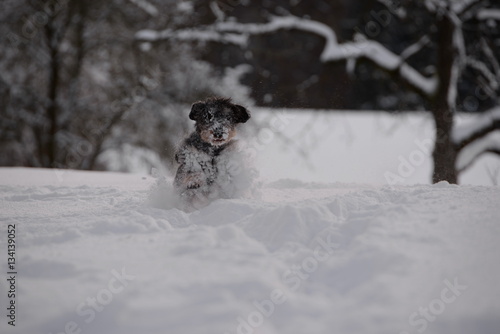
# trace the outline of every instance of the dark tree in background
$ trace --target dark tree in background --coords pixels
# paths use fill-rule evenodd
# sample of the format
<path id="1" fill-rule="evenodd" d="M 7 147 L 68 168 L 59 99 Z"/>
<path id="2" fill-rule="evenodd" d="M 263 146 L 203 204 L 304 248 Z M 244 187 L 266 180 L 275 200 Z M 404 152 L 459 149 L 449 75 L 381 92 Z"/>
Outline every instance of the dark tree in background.
<path id="1" fill-rule="evenodd" d="M 412 0 L 400 1 L 380 0 L 366 2 L 357 25 L 351 28 L 351 36 L 337 32 L 338 26 L 319 14 L 311 17 L 302 11 L 296 16 L 292 11 L 299 2 L 284 2 L 274 6 L 264 6 L 263 15 L 256 17 L 246 14 L 254 4 L 247 3 L 241 4 L 245 10 L 224 6 L 224 2 L 212 1 L 210 5 L 216 21 L 201 27 L 173 30 L 154 31 L 144 30 L 138 32 L 137 38 L 144 41 L 175 40 L 183 39 L 196 40 L 206 40 L 239 47 L 251 61 L 254 48 L 264 40 L 304 40 L 297 48 L 297 62 L 288 62 L 289 70 L 276 65 L 275 74 L 280 75 L 286 71 L 295 72 L 297 68 L 316 66 L 310 64 L 343 64 L 355 79 L 367 70 L 380 76 L 373 86 L 364 88 L 373 96 L 379 97 L 394 91 L 407 90 L 398 97 L 412 99 L 423 108 L 431 111 L 435 124 L 436 132 L 433 155 L 434 161 L 433 182 L 445 180 L 457 184 L 458 174 L 466 168 L 480 155 L 486 152 L 500 153 L 500 144 L 496 137 L 491 136 L 500 126 L 500 113 L 498 109 L 491 109 L 475 122 L 457 127 L 454 117 L 457 111 L 471 111 L 487 106 L 498 105 L 500 70 L 498 59 L 500 52 L 500 37 L 498 25 L 500 20 L 500 4 L 484 0 L 443 1 L 433 0 L 422 1 Z M 318 36 L 322 40 L 320 48 L 308 48 L 305 42 L 307 34 L 314 44 L 318 42 Z M 305 62 L 303 54 L 309 55 L 309 61 Z M 388 81 L 395 84 L 383 87 Z M 326 2 L 318 1 L 316 5 Z M 336 86 L 329 87 L 334 91 Z"/>

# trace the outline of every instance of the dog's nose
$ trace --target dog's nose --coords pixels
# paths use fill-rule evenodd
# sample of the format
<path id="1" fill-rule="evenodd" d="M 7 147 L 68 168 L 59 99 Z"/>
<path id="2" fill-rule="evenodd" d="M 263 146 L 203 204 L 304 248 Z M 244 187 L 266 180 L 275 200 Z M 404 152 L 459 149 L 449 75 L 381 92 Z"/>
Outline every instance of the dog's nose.
<path id="1" fill-rule="evenodd" d="M 222 139 L 223 137 L 223 133 L 222 129 L 215 129 L 213 133 L 213 137 L 216 139 Z"/>

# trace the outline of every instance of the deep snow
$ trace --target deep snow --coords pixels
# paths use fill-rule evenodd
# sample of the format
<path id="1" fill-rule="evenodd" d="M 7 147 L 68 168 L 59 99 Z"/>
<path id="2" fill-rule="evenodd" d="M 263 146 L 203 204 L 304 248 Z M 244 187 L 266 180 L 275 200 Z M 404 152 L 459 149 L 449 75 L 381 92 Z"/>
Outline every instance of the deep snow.
<path id="1" fill-rule="evenodd" d="M 2 311 L 0 333 L 105 333 L 109 334 L 166 333 L 349 333 L 499 333 L 500 297 L 498 256 L 500 248 L 500 191 L 499 187 L 438 185 L 380 186 L 335 183 L 329 184 L 284 180 L 262 185 L 260 199 L 218 200 L 202 210 L 191 213 L 149 207 L 146 201 L 154 179 L 146 176 L 108 173 L 5 168 L 0 170 L 1 269 L 0 299 Z M 6 250 L 8 224 L 16 224 L 17 258 L 17 315 L 15 328 L 7 325 Z"/>

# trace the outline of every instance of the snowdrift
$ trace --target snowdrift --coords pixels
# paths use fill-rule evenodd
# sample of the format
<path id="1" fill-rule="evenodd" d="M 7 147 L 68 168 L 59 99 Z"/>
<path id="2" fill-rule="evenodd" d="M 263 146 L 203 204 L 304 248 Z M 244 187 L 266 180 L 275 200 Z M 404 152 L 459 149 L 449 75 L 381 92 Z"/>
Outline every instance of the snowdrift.
<path id="1" fill-rule="evenodd" d="M 500 327 L 499 278 L 498 256 L 500 249 L 500 187 L 447 185 L 377 186 L 338 183 L 328 184 L 283 180 L 263 185 L 260 198 L 249 200 L 218 200 L 201 210 L 189 213 L 175 209 L 163 210 L 147 206 L 148 193 L 155 180 L 142 175 L 9 168 L 0 170 L 0 247 L 3 251 L 0 260 L 3 276 L 7 276 L 7 227 L 15 224 L 16 258 L 15 327 L 8 324 L 9 318 L 4 315 L 0 325 L 0 333 L 115 333 L 126 334 L 149 333 L 263 333 L 267 334 L 338 333 L 497 333 Z M 0 302 L 5 315 L 10 302 L 7 284 L 0 284 Z"/>

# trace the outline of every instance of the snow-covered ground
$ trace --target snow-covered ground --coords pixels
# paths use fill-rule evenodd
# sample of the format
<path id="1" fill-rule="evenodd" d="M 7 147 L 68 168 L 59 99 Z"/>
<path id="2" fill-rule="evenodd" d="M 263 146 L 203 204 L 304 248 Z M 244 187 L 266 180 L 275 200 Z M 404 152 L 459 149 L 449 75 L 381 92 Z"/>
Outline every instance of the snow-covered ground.
<path id="1" fill-rule="evenodd" d="M 288 180 L 262 184 L 261 198 L 250 199 L 220 200 L 199 211 L 187 213 L 175 209 L 165 210 L 149 207 L 146 200 L 154 180 L 148 176 L 107 173 L 4 168 L 0 170 L 0 269 L 1 333 L 104 333 L 108 334 L 167 333 L 259 333 L 263 334 L 344 333 L 454 333 L 497 333 L 500 328 L 500 297 L 498 255 L 500 251 L 500 188 L 489 186 L 419 185 L 373 186 L 350 183 L 310 183 Z M 16 327 L 8 326 L 8 304 L 7 245 L 9 225 L 15 225 L 16 257 Z"/>
<path id="2" fill-rule="evenodd" d="M 310 182 L 330 183 L 335 182 L 347 182 L 377 185 L 397 185 L 430 184 L 432 172 L 432 151 L 434 139 L 434 128 L 433 121 L 429 114 L 420 112 L 392 113 L 377 111 L 353 111 L 274 109 L 253 107 L 251 121 L 254 125 L 244 124 L 241 129 L 246 131 L 248 135 L 245 141 L 249 149 L 256 157 L 255 161 L 262 179 L 270 182 L 285 178 Z M 131 150 L 127 149 L 116 151 L 110 150 L 105 153 L 101 162 L 107 164 L 109 168 L 118 171 L 125 169 L 132 172 L 150 174 L 153 165 L 162 173 L 167 173 L 157 153 L 139 148 Z M 491 185 L 500 184 L 500 160 L 496 154 L 488 153 L 478 157 L 469 169 L 459 175 L 459 184 L 482 185 Z M 469 123 L 482 124 L 476 121 L 486 115 L 476 115 L 459 114 L 456 119 L 461 125 Z M 499 142 L 499 133 L 493 133 L 484 141 L 478 142 L 479 146 L 486 145 L 491 141 Z M 464 159 L 458 159 L 463 163 Z"/>
<path id="3" fill-rule="evenodd" d="M 431 183 L 432 165 L 432 149 L 435 135 L 433 121 L 429 114 L 412 112 L 396 114 L 381 112 L 325 111 L 313 110 L 309 111 L 288 109 L 282 110 L 271 110 L 264 108 L 257 108 L 253 110 L 253 116 L 263 129 L 251 142 L 251 147 L 257 151 L 260 173 L 263 178 L 271 181 L 286 178 L 298 179 L 309 182 L 348 182 L 386 185 L 391 183 L 400 185 L 427 184 Z M 473 165 L 459 176 L 459 184 L 486 185 L 500 184 L 500 159 L 494 154 L 486 154 L 479 157 Z M 463 114 L 457 117 L 458 124 L 462 124 L 473 120 L 478 116 Z"/>

